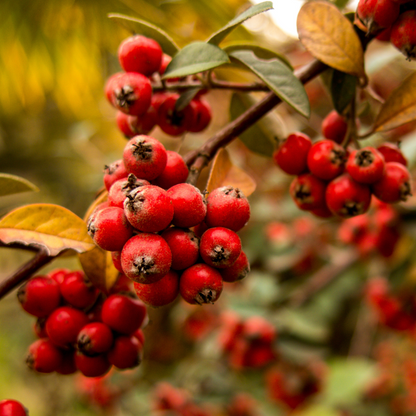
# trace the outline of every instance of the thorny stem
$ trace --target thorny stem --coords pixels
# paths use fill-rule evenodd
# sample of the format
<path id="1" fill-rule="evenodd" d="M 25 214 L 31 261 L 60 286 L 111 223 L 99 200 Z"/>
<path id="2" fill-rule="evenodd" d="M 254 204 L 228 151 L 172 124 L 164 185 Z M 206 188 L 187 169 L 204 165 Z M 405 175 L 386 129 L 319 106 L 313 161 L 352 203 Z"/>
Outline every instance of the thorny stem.
<path id="1" fill-rule="evenodd" d="M 200 149 L 190 152 L 183 157 L 190 169 L 187 181 L 188 183 L 195 184 L 202 170 L 214 156 L 217 151 L 230 143 L 240 134 L 255 123 L 262 117 L 276 106 L 283 101 L 272 92 L 269 92 L 265 97 L 219 131 L 206 142 Z M 302 67 L 295 71 L 295 76 L 304 84 L 316 77 L 326 69 L 327 65 L 317 60 L 313 60 L 312 62 Z"/>
<path id="2" fill-rule="evenodd" d="M 34 257 L 25 264 L 20 268 L 11 276 L 7 278 L 0 282 L 0 300 L 5 296 L 11 291 L 26 280 L 33 274 L 46 264 L 53 260 L 56 256 L 50 256 L 45 249 L 39 249 Z"/>

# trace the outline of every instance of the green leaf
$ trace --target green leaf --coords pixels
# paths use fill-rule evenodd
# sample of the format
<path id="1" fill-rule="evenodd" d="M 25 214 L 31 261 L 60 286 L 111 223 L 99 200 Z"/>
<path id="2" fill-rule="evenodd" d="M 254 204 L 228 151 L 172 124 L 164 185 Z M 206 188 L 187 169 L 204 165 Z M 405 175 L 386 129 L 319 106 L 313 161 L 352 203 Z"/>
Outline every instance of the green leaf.
<path id="1" fill-rule="evenodd" d="M 175 104 L 175 110 L 178 111 L 182 111 L 191 101 L 198 93 L 201 89 L 202 88 L 196 87 L 192 88 L 190 88 L 183 92 L 178 99 Z"/>
<path id="2" fill-rule="evenodd" d="M 211 44 L 218 45 L 229 33 L 246 20 L 258 14 L 273 8 L 273 3 L 270 1 L 266 1 L 253 6 L 248 9 L 241 14 L 237 16 L 221 29 L 213 34 L 207 41 L 207 42 Z"/>
<path id="3" fill-rule="evenodd" d="M 239 139 L 252 151 L 263 156 L 271 157 L 274 151 L 276 131 L 278 131 L 278 126 L 276 129 L 276 123 L 271 115 L 266 115 L 260 120 L 239 136 Z M 231 119 L 235 119 L 254 104 L 254 100 L 249 96 L 244 94 L 234 93 L 231 100 L 230 111 Z"/>
<path id="4" fill-rule="evenodd" d="M 176 77 L 181 77 L 212 69 L 230 62 L 227 53 L 218 47 L 204 42 L 194 42 L 186 46 L 176 54 L 166 69 L 165 73 L 162 78 L 165 79 Z"/>
<path id="5" fill-rule="evenodd" d="M 302 83 L 298 80 L 290 69 L 285 64 L 278 60 L 262 60 L 256 57 L 252 51 L 233 51 L 230 56 L 243 64 L 265 82 L 272 91 L 284 101 L 301 114 L 306 117 L 310 117 L 310 106 L 307 94 Z"/>
<path id="6" fill-rule="evenodd" d="M 221 48 L 225 51 L 230 55 L 232 52 L 242 50 L 248 50 L 253 52 L 258 58 L 266 60 L 277 59 L 281 61 L 287 65 L 290 69 L 294 69 L 293 68 L 290 63 L 285 56 L 280 54 L 276 52 L 253 43 L 245 43 L 233 42 L 225 45 Z"/>
<path id="7" fill-rule="evenodd" d="M 348 4 L 349 0 L 331 0 L 339 9 L 343 9 Z"/>
<path id="8" fill-rule="evenodd" d="M 4 196 L 23 192 L 32 191 L 38 192 L 39 188 L 30 182 L 23 178 L 10 174 L 0 173 L 0 196 Z"/>
<path id="9" fill-rule="evenodd" d="M 107 17 L 114 19 L 122 26 L 131 32 L 136 34 L 136 33 L 153 39 L 157 41 L 161 46 L 163 51 L 167 54 L 172 56 L 176 54 L 180 49 L 174 41 L 168 34 L 158 27 L 150 23 L 140 19 L 125 15 L 116 13 L 110 13 Z"/>
<path id="10" fill-rule="evenodd" d="M 353 76 L 340 71 L 334 70 L 332 76 L 330 88 L 333 104 L 336 110 L 341 115 L 347 107 L 351 102 L 355 95 L 357 82 L 357 78 Z"/>

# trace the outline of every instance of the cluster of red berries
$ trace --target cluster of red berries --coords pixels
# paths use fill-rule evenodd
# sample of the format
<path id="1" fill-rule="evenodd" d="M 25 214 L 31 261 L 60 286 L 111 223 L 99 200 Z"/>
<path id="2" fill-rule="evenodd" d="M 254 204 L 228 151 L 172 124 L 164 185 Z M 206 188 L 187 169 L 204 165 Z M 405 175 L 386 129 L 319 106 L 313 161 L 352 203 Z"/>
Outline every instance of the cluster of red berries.
<path id="1" fill-rule="evenodd" d="M 28 410 L 19 402 L 15 400 L 10 399 L 6 399 L 1 401 L 0 402 L 0 416 L 28 416 L 29 414 Z"/>
<path id="2" fill-rule="evenodd" d="M 274 345 L 277 338 L 277 333 L 275 327 L 265 319 L 259 316 L 253 316 L 245 320 L 241 319 L 238 315 L 231 312 L 223 313 L 222 320 L 222 325 L 220 329 L 218 341 L 222 350 L 226 356 L 231 367 L 238 370 L 253 368 L 262 368 L 274 361 L 277 357 Z"/>
<path id="3" fill-rule="evenodd" d="M 360 0 L 356 12 L 355 24 L 365 31 L 369 34 L 374 35 L 380 40 L 385 41 L 389 41 L 398 49 L 410 60 L 416 58 L 416 35 L 414 30 L 416 23 L 416 7 L 413 0 Z"/>
<path id="4" fill-rule="evenodd" d="M 17 295 L 24 310 L 37 318 L 34 331 L 39 339 L 30 345 L 26 361 L 29 367 L 37 372 L 46 373 L 56 372 L 63 375 L 72 374 L 78 370 L 86 377 L 97 377 L 106 374 L 113 365 L 119 369 L 132 368 L 140 364 L 144 341 L 143 333 L 141 329 L 146 317 L 146 306 L 132 294 L 113 293 L 104 300 L 100 295 L 100 291 L 89 282 L 82 271 L 71 271 L 64 269 L 56 269 L 48 274 L 33 277 L 20 288 Z"/>
<path id="5" fill-rule="evenodd" d="M 323 129 L 325 139 L 312 143 L 310 137 L 300 132 L 290 134 L 273 154 L 274 161 L 283 171 L 291 175 L 297 175 L 290 185 L 290 193 L 297 206 L 301 209 L 312 212 L 316 216 L 326 218 L 334 215 L 343 218 L 347 218 L 363 214 L 369 209 L 373 194 L 379 200 L 386 203 L 394 203 L 406 200 L 411 194 L 410 174 L 406 166 L 407 162 L 399 148 L 393 144 L 386 143 L 376 148 L 369 146 L 359 149 L 346 149 L 339 144 L 339 138 L 343 136 L 342 117 L 335 118 L 332 113 L 324 120 Z"/>
<path id="6" fill-rule="evenodd" d="M 184 183 L 188 170 L 181 156 L 175 152 L 168 152 L 159 141 L 149 136 L 141 135 L 132 138 L 125 146 L 123 159 L 108 167 L 104 176 L 104 182 L 109 192 L 108 200 L 95 210 L 88 221 L 88 230 L 95 243 L 104 250 L 111 251 L 115 267 L 134 282 L 136 293 L 146 304 L 156 307 L 165 305 L 173 301 L 180 292 L 184 300 L 192 304 L 214 303 L 218 298 L 223 288 L 223 281 L 233 282 L 244 278 L 249 271 L 249 263 L 241 245 L 241 241 L 237 233 L 249 220 L 250 208 L 248 200 L 238 188 L 227 186 L 215 189 L 207 198 L 193 185 Z"/>
<path id="7" fill-rule="evenodd" d="M 109 78 L 105 87 L 105 94 L 109 102 L 118 110 L 117 125 L 124 135 L 129 138 L 141 134 L 147 134 L 157 125 L 166 133 L 173 136 L 177 136 L 187 132 L 200 132 L 208 126 L 211 120 L 211 109 L 208 103 L 198 95 L 189 102 L 183 109 L 177 103 L 180 95 L 176 92 L 158 92 L 153 94 L 153 85 L 159 81 L 160 85 L 160 76 L 163 75 L 171 58 L 163 52 L 158 42 L 145 36 L 135 35 L 123 41 L 119 47 L 118 56 L 120 64 L 125 72 L 116 73 Z"/>

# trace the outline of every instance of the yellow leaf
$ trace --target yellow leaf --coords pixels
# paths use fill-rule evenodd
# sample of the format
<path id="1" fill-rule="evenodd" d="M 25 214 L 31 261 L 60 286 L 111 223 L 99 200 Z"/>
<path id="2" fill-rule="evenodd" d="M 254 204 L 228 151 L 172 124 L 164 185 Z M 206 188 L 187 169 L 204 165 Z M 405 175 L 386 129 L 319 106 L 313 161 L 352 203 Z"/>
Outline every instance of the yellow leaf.
<path id="1" fill-rule="evenodd" d="M 402 84 L 391 94 L 383 105 L 376 119 L 374 126 L 374 131 L 384 131 L 392 129 L 416 119 L 416 72 L 415 72 L 404 80 Z"/>
<path id="2" fill-rule="evenodd" d="M 230 159 L 227 150 L 222 147 L 217 153 L 213 161 L 207 185 L 207 191 L 210 192 L 216 188 L 228 185 L 239 189 L 247 196 L 254 192 L 256 185 L 255 181 L 245 172 L 241 169 L 233 164 Z"/>
<path id="3" fill-rule="evenodd" d="M 358 36 L 354 30 L 352 23 L 340 12 L 336 6 L 328 2 L 317 1 L 305 3 L 298 14 L 297 23 L 297 28 L 300 40 L 303 45 L 313 56 L 329 66 L 343 72 L 365 79 L 363 49 Z"/>
<path id="4" fill-rule="evenodd" d="M 0 196 L 4 196 L 23 192 L 32 191 L 39 191 L 39 188 L 30 182 L 23 178 L 13 175 L 2 173 L 0 175 Z"/>
<path id="5" fill-rule="evenodd" d="M 93 249 L 95 245 L 87 232 L 87 228 L 85 222 L 75 214 L 65 208 L 57 205 L 47 204 L 34 204 L 15 209 L 0 220 L 0 241 L 6 244 L 19 243 L 29 246 L 40 246 L 46 248 L 49 256 L 56 256 L 62 252 L 68 250 L 73 250 L 81 253 Z"/>
<path id="6" fill-rule="evenodd" d="M 98 247 L 85 253 L 79 254 L 79 260 L 84 271 L 87 276 L 94 285 L 106 293 L 111 289 L 116 282 L 119 275 L 119 273 L 115 268 L 111 256 L 111 252 L 105 251 Z"/>

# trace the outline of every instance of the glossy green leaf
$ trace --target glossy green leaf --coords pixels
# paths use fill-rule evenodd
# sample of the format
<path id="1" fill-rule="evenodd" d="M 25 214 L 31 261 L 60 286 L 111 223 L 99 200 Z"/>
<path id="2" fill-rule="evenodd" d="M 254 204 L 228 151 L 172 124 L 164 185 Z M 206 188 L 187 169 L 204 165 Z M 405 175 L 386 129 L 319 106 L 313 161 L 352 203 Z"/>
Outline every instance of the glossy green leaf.
<path id="1" fill-rule="evenodd" d="M 264 60 L 277 59 L 281 61 L 286 64 L 289 68 L 293 69 L 290 63 L 285 56 L 278 53 L 274 51 L 261 46 L 257 45 L 253 43 L 247 43 L 233 42 L 225 45 L 221 48 L 225 51 L 230 55 L 234 51 L 246 50 L 251 51 L 259 58 Z"/>
<path id="2" fill-rule="evenodd" d="M 347 107 L 351 102 L 355 95 L 357 83 L 357 79 L 355 76 L 347 74 L 346 73 L 334 70 L 332 74 L 330 89 L 334 107 L 338 113 L 342 114 Z"/>
<path id="3" fill-rule="evenodd" d="M 295 76 L 291 70 L 285 64 L 278 60 L 262 60 L 256 57 L 252 51 L 234 51 L 229 55 L 244 65 L 259 77 L 262 81 L 266 83 L 271 90 L 284 101 L 301 114 L 306 117 L 310 117 L 310 107 L 309 100 L 303 85 Z"/>
<path id="4" fill-rule="evenodd" d="M 0 196 L 4 196 L 23 192 L 32 191 L 39 191 L 38 187 L 33 184 L 25 179 L 17 176 L 3 173 L 0 173 Z"/>
<path id="5" fill-rule="evenodd" d="M 165 79 L 176 77 L 181 77 L 209 70 L 230 62 L 227 53 L 218 47 L 204 42 L 195 42 L 186 46 L 176 54 L 166 69 L 165 73 L 162 78 Z"/>
<path id="6" fill-rule="evenodd" d="M 207 43 L 218 45 L 229 33 L 246 20 L 260 13 L 264 12 L 273 8 L 273 3 L 270 1 L 266 1 L 253 6 L 248 9 L 233 19 L 226 25 L 221 29 L 215 33 L 208 39 Z"/>
<path id="7" fill-rule="evenodd" d="M 244 133 L 240 134 L 239 139 L 252 151 L 263 156 L 271 157 L 275 148 L 275 138 L 279 129 L 275 120 L 270 115 L 266 115 L 260 120 L 249 128 Z M 255 102 L 249 95 L 236 93 L 232 97 L 230 108 L 230 115 L 231 119 L 235 119 L 255 103 Z"/>
<path id="8" fill-rule="evenodd" d="M 176 54 L 180 49 L 174 41 L 168 34 L 158 27 L 146 21 L 129 16 L 121 14 L 116 13 L 112 13 L 107 15 L 121 25 L 131 32 L 135 34 L 140 34 L 146 36 L 155 40 L 160 44 L 164 52 L 172 56 Z"/>

